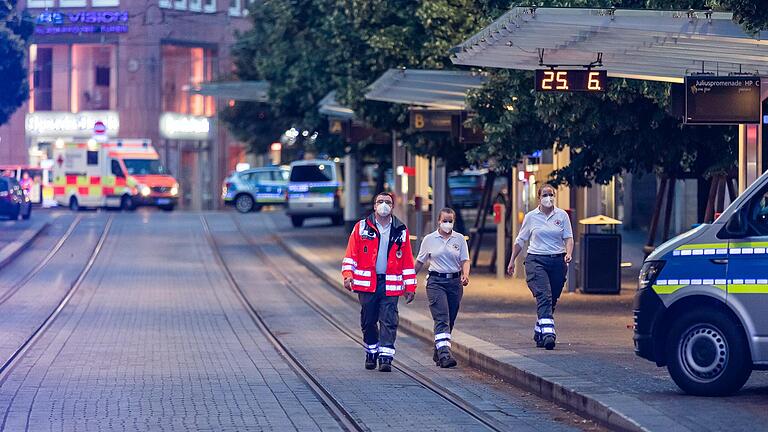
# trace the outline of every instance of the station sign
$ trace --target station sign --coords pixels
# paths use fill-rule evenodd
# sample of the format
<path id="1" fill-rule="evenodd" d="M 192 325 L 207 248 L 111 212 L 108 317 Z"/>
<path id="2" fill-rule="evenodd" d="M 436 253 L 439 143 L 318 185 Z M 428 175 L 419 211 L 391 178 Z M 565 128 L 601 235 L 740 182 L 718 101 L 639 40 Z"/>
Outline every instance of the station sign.
<path id="1" fill-rule="evenodd" d="M 685 77 L 685 124 L 758 124 L 761 119 L 760 112 L 761 102 L 760 77 L 754 76 L 721 76 L 701 75 Z"/>
<path id="2" fill-rule="evenodd" d="M 115 135 L 119 133 L 120 122 L 118 113 L 114 111 L 83 111 L 76 113 L 56 111 L 39 111 L 26 114 L 25 121 L 25 132 L 28 137 L 45 137 L 54 138 L 58 137 L 71 138 L 89 138 L 93 136 L 95 122 L 102 122 L 105 128 Z"/>
<path id="3" fill-rule="evenodd" d="M 212 127 L 211 119 L 207 117 L 190 115 L 171 112 L 165 112 L 160 115 L 159 123 L 160 133 L 163 138 L 174 140 L 195 140 L 204 141 L 210 139 Z"/>
<path id="4" fill-rule="evenodd" d="M 538 92 L 602 92 L 606 91 L 607 85 L 607 72 L 603 70 L 577 69 L 561 69 L 552 68 L 548 69 L 539 69 L 535 71 L 535 87 Z"/>
<path id="5" fill-rule="evenodd" d="M 410 111 L 410 128 L 419 132 L 452 132 L 453 120 L 453 116 L 457 113 L 448 111 L 414 110 Z"/>

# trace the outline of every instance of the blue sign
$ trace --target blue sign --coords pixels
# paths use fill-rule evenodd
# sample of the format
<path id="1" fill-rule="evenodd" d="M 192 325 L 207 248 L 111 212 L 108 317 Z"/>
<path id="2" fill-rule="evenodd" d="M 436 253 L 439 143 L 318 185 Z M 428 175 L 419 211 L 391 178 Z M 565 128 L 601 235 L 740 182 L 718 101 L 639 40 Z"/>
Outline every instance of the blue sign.
<path id="1" fill-rule="evenodd" d="M 44 11 L 37 15 L 35 33 L 39 35 L 64 34 L 97 33 L 124 33 L 128 32 L 129 13 L 126 11 L 75 11 L 71 12 L 49 11 Z"/>

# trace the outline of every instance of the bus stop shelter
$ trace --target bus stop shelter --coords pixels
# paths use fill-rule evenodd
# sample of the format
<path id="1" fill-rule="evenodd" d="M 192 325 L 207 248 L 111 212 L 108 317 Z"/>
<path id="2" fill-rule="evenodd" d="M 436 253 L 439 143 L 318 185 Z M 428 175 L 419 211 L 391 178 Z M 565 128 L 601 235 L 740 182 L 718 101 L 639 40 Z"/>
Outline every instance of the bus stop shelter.
<path id="1" fill-rule="evenodd" d="M 704 11 L 677 11 L 516 7 L 452 50 L 452 61 L 458 65 L 526 70 L 544 69 L 546 65 L 571 66 L 586 65 L 600 60 L 609 77 L 613 77 L 682 83 L 687 75 L 706 73 L 721 76 L 732 74 L 748 74 L 760 77 L 768 76 L 768 32 L 748 33 L 734 21 L 731 13 Z M 768 113 L 762 113 L 760 124 L 739 125 L 739 188 L 741 192 L 763 172 L 762 131 Z M 762 78 L 761 100 L 768 98 L 768 80 Z"/>
<path id="2" fill-rule="evenodd" d="M 419 132 L 443 132 L 449 134 L 453 140 L 478 140 L 477 134 L 463 126 L 467 111 L 466 96 L 470 90 L 480 88 L 486 80 L 485 76 L 479 73 L 463 71 L 390 69 L 369 86 L 366 96 L 368 100 L 408 105 L 410 110 L 410 129 Z M 420 157 L 408 157 L 404 147 L 393 140 L 393 164 L 395 172 L 395 187 L 397 192 L 409 196 L 409 202 L 414 196 L 427 197 L 430 161 Z M 438 211 L 446 205 L 446 185 L 447 175 L 444 159 L 435 157 L 432 162 L 433 212 Z M 407 215 L 406 207 L 400 210 Z M 408 202 L 400 202 L 405 206 Z"/>

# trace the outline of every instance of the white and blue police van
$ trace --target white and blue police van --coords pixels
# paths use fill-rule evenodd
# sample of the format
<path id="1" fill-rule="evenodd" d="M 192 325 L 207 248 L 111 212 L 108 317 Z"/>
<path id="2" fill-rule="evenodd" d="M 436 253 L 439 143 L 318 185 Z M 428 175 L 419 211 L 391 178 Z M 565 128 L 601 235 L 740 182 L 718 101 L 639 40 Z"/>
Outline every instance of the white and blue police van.
<path id="1" fill-rule="evenodd" d="M 731 204 L 714 223 L 702 225 L 659 246 L 644 262 L 634 303 L 634 344 L 636 354 L 667 368 L 675 383 L 688 394 L 708 396 L 726 395 L 738 391 L 748 379 L 752 370 L 768 370 L 768 173 L 765 173 Z"/>

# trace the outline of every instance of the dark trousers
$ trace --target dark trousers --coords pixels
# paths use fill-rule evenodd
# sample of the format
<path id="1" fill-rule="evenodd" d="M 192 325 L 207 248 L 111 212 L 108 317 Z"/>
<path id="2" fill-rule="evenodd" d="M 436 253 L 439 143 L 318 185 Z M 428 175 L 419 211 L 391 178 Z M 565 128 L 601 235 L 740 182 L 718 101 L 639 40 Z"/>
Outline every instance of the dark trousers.
<path id="1" fill-rule="evenodd" d="M 460 282 L 459 278 L 448 279 L 437 276 L 429 276 L 426 288 L 430 311 L 433 317 L 436 348 L 444 346 L 450 347 L 450 334 L 454 326 L 463 294 L 463 287 Z"/>
<path id="2" fill-rule="evenodd" d="M 536 300 L 537 306 L 537 315 L 538 319 L 547 318 L 552 319 L 556 304 L 562 292 L 566 280 L 567 268 L 563 257 L 553 257 L 547 256 L 527 255 L 525 262 L 526 279 L 528 286 Z"/>
<path id="3" fill-rule="evenodd" d="M 385 275 L 377 275 L 376 291 L 372 293 L 357 293 L 361 307 L 361 326 L 363 334 L 363 339 L 367 347 L 368 352 L 378 352 L 379 356 L 386 356 L 393 357 L 395 350 L 395 342 L 399 318 L 398 313 L 398 296 L 386 296 L 386 280 Z"/>

